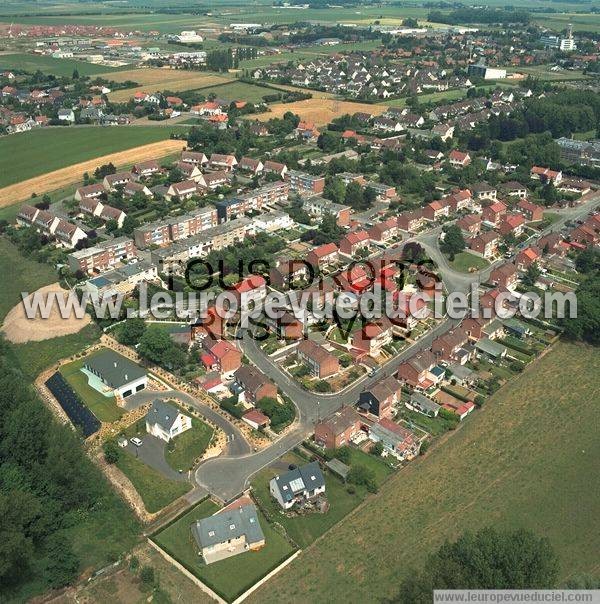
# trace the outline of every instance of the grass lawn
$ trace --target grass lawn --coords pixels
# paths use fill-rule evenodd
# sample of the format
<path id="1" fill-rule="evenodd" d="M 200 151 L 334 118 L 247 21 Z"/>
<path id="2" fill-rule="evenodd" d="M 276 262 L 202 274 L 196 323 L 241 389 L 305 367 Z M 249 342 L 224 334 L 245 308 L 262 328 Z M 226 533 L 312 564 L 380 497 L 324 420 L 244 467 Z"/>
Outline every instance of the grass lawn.
<path id="1" fill-rule="evenodd" d="M 129 453 L 122 451 L 116 465 L 129 479 L 142 499 L 146 510 L 151 513 L 159 511 L 176 499 L 182 496 L 192 489 L 192 485 L 187 482 L 181 482 L 170 480 Z"/>
<path id="2" fill-rule="evenodd" d="M 171 130 L 167 127 L 157 126 L 127 126 L 111 127 L 92 126 L 77 128 L 45 128 L 0 138 L 0 188 L 5 186 L 80 162 L 111 153 L 125 150 L 169 138 Z"/>
<path id="3" fill-rule="evenodd" d="M 198 549 L 191 533 L 191 526 L 196 520 L 210 516 L 218 510 L 217 506 L 208 499 L 152 537 L 157 544 L 175 558 L 191 572 L 229 602 L 233 600 L 291 555 L 294 550 L 287 540 L 268 523 L 263 515 L 259 513 L 259 521 L 265 537 L 265 546 L 257 552 L 249 551 L 206 566 L 198 554 Z"/>
<path id="4" fill-rule="evenodd" d="M 93 323 L 83 328 L 79 333 L 36 342 L 31 342 L 12 346 L 12 350 L 27 377 L 33 381 L 37 375 L 60 360 L 80 352 L 88 346 L 98 341 L 100 334 L 99 328 Z"/>
<path id="5" fill-rule="evenodd" d="M 21 301 L 21 292 L 27 291 L 31 293 L 41 287 L 57 281 L 57 274 L 52 266 L 31 260 L 23 256 L 17 247 L 4 237 L 0 237 L 0 274 L 4 276 L 3 286 L 0 290 L 0 317 L 2 321 L 12 307 Z M 1 146 L 9 137 L 5 137 L 0 142 Z M 0 164 L 4 160 L 0 159 Z"/>
<path id="6" fill-rule="evenodd" d="M 341 480 L 329 472 L 325 472 L 326 490 L 326 495 L 331 507 L 326 514 L 314 513 L 301 517 L 286 517 L 281 511 L 280 507 L 270 494 L 269 489 L 269 481 L 281 471 L 272 467 L 267 467 L 253 477 L 252 482 L 253 495 L 270 520 L 284 527 L 288 535 L 299 547 L 304 548 L 311 544 L 321 535 L 337 523 L 358 505 L 365 498 L 366 492 L 364 488 L 357 486 L 355 494 L 349 494 Z M 283 458 L 286 463 L 301 465 L 307 462 L 291 453 Z"/>
<path id="7" fill-rule="evenodd" d="M 15 69 L 24 70 L 34 74 L 38 69 L 45 74 L 52 74 L 58 76 L 66 76 L 71 77 L 76 68 L 81 76 L 93 76 L 102 73 L 104 74 L 113 70 L 117 71 L 117 69 L 95 64 L 80 60 L 74 59 L 59 59 L 48 56 L 44 56 L 23 53 L 19 54 L 9 54 L 0 56 L 0 71 Z"/>
<path id="8" fill-rule="evenodd" d="M 562 342 L 486 401 L 485 405 L 444 444 L 409 465 L 386 483 L 381 492 L 357 513 L 334 528 L 330 534 L 278 575 L 254 596 L 255 602 L 304 601 L 380 601 L 396 596 L 400 579 L 417 566 L 446 539 L 453 539 L 465 531 L 491 525 L 504 529 L 527 528 L 548 538 L 560 559 L 560 580 L 585 571 L 596 575 L 600 570 L 597 557 L 588 554 L 600 550 L 600 532 L 592 530 L 600 513 L 600 476 L 597 470 L 600 459 L 597 406 L 600 394 L 597 378 L 600 367 L 600 349 Z"/>
<path id="9" fill-rule="evenodd" d="M 81 370 L 86 359 L 79 359 L 61 367 L 60 372 L 65 379 L 79 396 L 83 402 L 94 414 L 101 422 L 113 422 L 119 419 L 123 415 L 124 411 L 116 404 L 116 400 L 114 396 L 106 397 L 88 384 L 88 378 Z M 93 353 L 88 359 L 99 353 Z M 104 348 L 97 352 L 104 352 Z"/>
<path id="10" fill-rule="evenodd" d="M 372 455 L 354 447 L 349 447 L 350 455 L 350 461 L 349 465 L 361 465 L 366 467 L 374 472 L 375 478 L 378 485 L 381 486 L 386 479 L 395 471 L 381 458 Z"/>
<path id="11" fill-rule="evenodd" d="M 485 268 L 489 265 L 488 261 L 481 257 L 465 251 L 466 252 L 461 252 L 455 256 L 454 260 L 449 262 L 450 265 L 454 270 L 462 272 L 469 272 L 470 267 L 474 267 L 478 270 Z"/>
<path id="12" fill-rule="evenodd" d="M 171 441 L 167 446 L 165 450 L 165 458 L 169 465 L 175 470 L 182 470 L 186 471 L 195 466 L 195 462 L 204 452 L 208 446 L 212 438 L 214 431 L 212 427 L 197 418 L 192 417 L 192 428 L 181 434 Z"/>

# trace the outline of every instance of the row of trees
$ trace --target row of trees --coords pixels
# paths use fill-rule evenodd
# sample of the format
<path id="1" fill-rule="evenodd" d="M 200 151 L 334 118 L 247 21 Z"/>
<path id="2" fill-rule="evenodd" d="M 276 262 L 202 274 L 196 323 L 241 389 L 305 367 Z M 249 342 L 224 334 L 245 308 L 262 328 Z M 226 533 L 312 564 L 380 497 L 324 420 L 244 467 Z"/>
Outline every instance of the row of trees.
<path id="1" fill-rule="evenodd" d="M 71 542 L 72 529 L 106 508 L 106 486 L 98 471 L 82 452 L 78 435 L 69 428 L 57 423 L 35 395 L 20 370 L 15 365 L 10 347 L 3 339 L 0 343 L 0 600 L 5 601 L 23 584 L 34 579 L 47 588 L 57 588 L 71 583 L 78 575 L 80 562 Z"/>

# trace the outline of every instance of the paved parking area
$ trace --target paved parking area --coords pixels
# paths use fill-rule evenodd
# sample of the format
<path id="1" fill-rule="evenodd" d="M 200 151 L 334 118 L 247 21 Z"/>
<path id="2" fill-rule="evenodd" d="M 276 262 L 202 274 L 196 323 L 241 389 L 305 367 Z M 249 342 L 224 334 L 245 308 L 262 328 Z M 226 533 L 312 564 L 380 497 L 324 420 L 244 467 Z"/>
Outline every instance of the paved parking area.
<path id="1" fill-rule="evenodd" d="M 133 445 L 129 440 L 125 449 L 129 453 L 136 457 L 142 462 L 156 470 L 167 478 L 179 481 L 187 481 L 187 472 L 180 473 L 173 469 L 167 462 L 165 458 L 165 448 L 167 443 L 156 437 L 146 434 L 142 439 L 143 443 L 140 447 Z"/>

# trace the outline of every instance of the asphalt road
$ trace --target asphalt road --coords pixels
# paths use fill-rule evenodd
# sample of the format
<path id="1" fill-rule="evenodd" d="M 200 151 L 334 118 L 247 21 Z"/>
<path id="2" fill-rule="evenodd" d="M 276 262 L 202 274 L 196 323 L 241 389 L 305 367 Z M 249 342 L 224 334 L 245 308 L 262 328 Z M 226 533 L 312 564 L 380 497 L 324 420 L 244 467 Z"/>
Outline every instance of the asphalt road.
<path id="1" fill-rule="evenodd" d="M 126 399 L 125 409 L 131 410 L 158 398 L 165 399 L 175 399 L 184 405 L 188 405 L 194 408 L 203 416 L 218 427 L 225 433 L 227 440 L 227 447 L 225 451 L 225 455 L 232 456 L 239 456 L 247 454 L 251 452 L 251 448 L 241 431 L 226 418 L 188 393 L 174 390 L 161 391 L 161 392 L 143 390 L 132 395 Z"/>
<path id="2" fill-rule="evenodd" d="M 360 393 L 382 377 L 392 375 L 400 364 L 417 352 L 429 348 L 434 339 L 459 324 L 460 320 L 446 319 L 412 345 L 405 349 L 381 367 L 376 376 L 364 378 L 339 394 L 331 395 L 310 393 L 302 388 L 266 355 L 248 334 L 241 340 L 241 346 L 245 354 L 255 366 L 279 386 L 282 391 L 295 403 L 298 411 L 298 418 L 292 430 L 268 448 L 256 453 L 239 456 L 231 454 L 206 461 L 196 470 L 196 483 L 227 502 L 246 488 L 252 475 L 272 463 L 279 457 L 310 435 L 316 422 L 344 404 L 352 404 L 356 402 Z M 485 282 L 494 267 L 509 260 L 500 259 L 482 271 L 471 273 L 461 273 L 452 269 L 439 249 L 437 241 L 442 228 L 438 227 L 405 241 L 414 240 L 422 244 L 438 266 L 440 275 L 448 291 L 468 292 L 473 282 Z M 542 236 L 552 231 L 559 231 L 567 220 L 576 220 L 589 212 L 600 203 L 600 194 L 580 206 L 558 210 L 561 218 L 538 235 Z"/>

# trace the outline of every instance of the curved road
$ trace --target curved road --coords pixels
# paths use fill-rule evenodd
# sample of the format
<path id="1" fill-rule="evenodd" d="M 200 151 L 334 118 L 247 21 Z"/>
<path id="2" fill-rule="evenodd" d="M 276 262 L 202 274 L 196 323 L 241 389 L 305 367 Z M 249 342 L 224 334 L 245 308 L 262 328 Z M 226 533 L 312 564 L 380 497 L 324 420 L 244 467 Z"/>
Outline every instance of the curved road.
<path id="1" fill-rule="evenodd" d="M 157 399 L 174 399 L 185 405 L 191 406 L 201 413 L 205 418 L 214 424 L 224 432 L 227 438 L 228 443 L 225 455 L 232 456 L 240 456 L 245 455 L 251 452 L 251 448 L 240 430 L 227 419 L 210 407 L 189 394 L 178 390 L 156 391 L 149 391 L 143 390 L 128 397 L 125 406 L 126 410 L 131 410 Z"/>
<path id="2" fill-rule="evenodd" d="M 193 405 L 203 413 L 210 411 L 206 416 L 234 437 L 225 455 L 208 460 L 198 467 L 195 474 L 196 483 L 225 501 L 232 499 L 247 487 L 249 479 L 257 472 L 300 443 L 311 434 L 315 422 L 327 415 L 345 403 L 354 404 L 357 400 L 360 392 L 385 376 L 392 375 L 400 364 L 417 352 L 429 348 L 434 339 L 459 324 L 460 320 L 447 318 L 419 340 L 401 352 L 381 367 L 376 376 L 364 378 L 339 394 L 327 395 L 311 393 L 303 389 L 265 354 L 247 332 L 241 341 L 241 346 L 245 354 L 257 368 L 278 385 L 281 389 L 295 404 L 298 410 L 298 418 L 290 431 L 267 448 L 257 453 L 251 453 L 250 448 L 238 431 L 226 419 L 186 394 L 183 402 Z M 447 290 L 468 292 L 472 283 L 485 281 L 494 267 L 509 260 L 499 260 L 482 271 L 471 273 L 461 273 L 452 269 L 439 249 L 437 241 L 441 228 L 437 228 L 405 241 L 416 240 L 423 245 L 436 263 Z M 538 235 L 541 236 L 560 229 L 568 219 L 574 220 L 587 213 L 600 202 L 600 195 L 596 195 L 580 206 L 559 211 L 561 218 Z M 182 393 L 172 392 L 167 394 L 182 401 Z"/>

